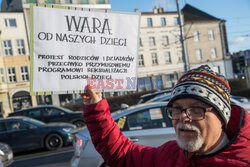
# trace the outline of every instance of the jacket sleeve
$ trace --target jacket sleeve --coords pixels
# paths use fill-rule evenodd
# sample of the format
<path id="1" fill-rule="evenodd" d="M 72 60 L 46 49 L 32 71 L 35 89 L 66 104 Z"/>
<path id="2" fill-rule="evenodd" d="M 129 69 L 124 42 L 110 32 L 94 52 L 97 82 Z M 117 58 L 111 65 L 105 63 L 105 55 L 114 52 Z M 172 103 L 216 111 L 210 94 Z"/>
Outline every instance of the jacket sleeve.
<path id="1" fill-rule="evenodd" d="M 119 128 L 115 123 L 110 113 L 108 104 L 106 99 L 101 99 L 103 100 L 96 104 L 86 105 L 83 106 L 84 116 L 84 120 L 87 126 L 91 136 L 94 145 L 96 149 L 102 156 L 105 162 L 110 166 L 128 167 L 132 167 L 136 166 L 137 167 L 141 166 L 145 167 L 150 166 L 154 166 L 153 164 L 155 148 L 143 146 L 141 145 L 137 145 L 127 139 L 122 133 Z"/>

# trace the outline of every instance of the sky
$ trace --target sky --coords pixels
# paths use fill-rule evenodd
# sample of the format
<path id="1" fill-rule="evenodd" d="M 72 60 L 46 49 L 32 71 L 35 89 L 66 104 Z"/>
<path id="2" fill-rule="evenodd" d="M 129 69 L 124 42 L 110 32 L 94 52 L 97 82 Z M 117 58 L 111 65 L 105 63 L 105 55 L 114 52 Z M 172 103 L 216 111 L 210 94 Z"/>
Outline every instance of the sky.
<path id="1" fill-rule="evenodd" d="M 181 9 L 187 3 L 209 14 L 218 18 L 226 20 L 226 24 L 227 32 L 228 37 L 229 49 L 231 53 L 243 50 L 247 50 L 250 49 L 250 0 L 180 0 L 180 5 Z M 111 10 L 120 11 L 125 11 L 132 12 L 137 9 L 142 12 L 147 12 L 152 11 L 154 6 L 163 7 L 165 11 L 176 11 L 176 0 L 109 0 L 111 6 Z"/>

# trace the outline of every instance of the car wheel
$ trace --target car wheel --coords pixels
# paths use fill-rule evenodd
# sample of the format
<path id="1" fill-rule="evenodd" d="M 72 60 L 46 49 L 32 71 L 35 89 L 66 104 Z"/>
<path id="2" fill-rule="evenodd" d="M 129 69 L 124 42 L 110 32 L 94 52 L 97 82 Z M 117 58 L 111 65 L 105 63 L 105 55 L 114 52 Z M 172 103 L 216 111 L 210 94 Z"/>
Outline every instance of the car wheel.
<path id="1" fill-rule="evenodd" d="M 61 148 L 63 145 L 63 140 L 61 136 L 57 134 L 51 134 L 47 136 L 45 140 L 45 146 L 47 150 L 55 150 Z"/>
<path id="2" fill-rule="evenodd" d="M 80 120 L 74 122 L 72 123 L 78 127 L 83 127 L 85 125 L 84 121 Z"/>

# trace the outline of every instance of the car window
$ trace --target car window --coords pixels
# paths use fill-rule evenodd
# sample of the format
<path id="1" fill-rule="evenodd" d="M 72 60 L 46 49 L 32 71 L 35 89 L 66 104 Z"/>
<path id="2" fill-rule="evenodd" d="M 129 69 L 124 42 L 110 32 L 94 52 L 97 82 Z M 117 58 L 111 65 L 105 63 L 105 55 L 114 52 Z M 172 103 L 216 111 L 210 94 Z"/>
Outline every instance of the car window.
<path id="1" fill-rule="evenodd" d="M 6 121 L 6 126 L 8 131 L 16 130 L 20 130 L 27 129 L 27 127 L 28 125 L 20 121 L 8 121 L 7 123 Z"/>
<path id="2" fill-rule="evenodd" d="M 47 108 L 47 109 L 44 113 L 44 115 L 49 117 L 52 116 L 59 116 L 63 114 L 61 113 L 65 113 L 64 112 L 58 109 L 54 108 Z"/>
<path id="3" fill-rule="evenodd" d="M 29 110 L 23 113 L 25 114 L 22 115 L 29 117 L 36 118 L 40 118 L 41 109 L 31 109 L 33 110 Z"/>
<path id="4" fill-rule="evenodd" d="M 149 129 L 158 128 L 163 128 L 167 127 L 163 113 L 162 108 L 153 108 L 151 109 L 143 110 L 139 112 L 137 112 L 127 116 L 127 123 L 129 130 Z"/>

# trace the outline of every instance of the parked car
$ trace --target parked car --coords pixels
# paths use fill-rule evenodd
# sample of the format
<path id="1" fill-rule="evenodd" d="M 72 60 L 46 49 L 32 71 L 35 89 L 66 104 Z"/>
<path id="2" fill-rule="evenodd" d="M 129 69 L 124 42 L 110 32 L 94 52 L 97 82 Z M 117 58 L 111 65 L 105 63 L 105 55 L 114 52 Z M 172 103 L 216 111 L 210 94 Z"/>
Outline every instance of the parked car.
<path id="1" fill-rule="evenodd" d="M 234 97 L 236 96 L 231 96 L 230 101 L 231 99 L 231 104 L 237 105 L 242 107 L 248 111 L 246 112 L 249 112 L 250 114 L 250 102 L 246 101 L 248 102 L 243 101 L 245 102 L 242 102 L 236 98 Z"/>
<path id="2" fill-rule="evenodd" d="M 67 109 L 61 107 L 57 107 L 52 105 L 40 105 L 42 106 L 33 107 L 26 109 L 17 111 L 13 113 L 9 114 L 9 116 L 25 116 L 29 117 L 42 121 L 46 123 L 53 122 L 66 122 L 74 124 L 78 127 L 84 126 L 83 116 L 82 111 L 77 112 L 73 112 Z"/>
<path id="3" fill-rule="evenodd" d="M 73 140 L 73 136 L 70 131 L 76 127 L 75 125 L 68 123 L 52 123 L 46 124 L 38 120 L 26 117 L 20 116 L 10 117 L 4 119 L 0 119 L 0 141 L 8 144 L 14 152 L 18 152 L 35 149 L 40 148 L 45 148 L 49 150 L 54 150 L 66 145 L 72 144 Z"/>
<path id="4" fill-rule="evenodd" d="M 230 96 L 231 104 L 240 106 L 244 108 L 250 113 L 250 103 L 247 98 L 240 96 Z M 155 97 L 145 102 L 145 103 L 158 102 L 164 102 L 162 101 L 166 102 L 169 101 L 171 97 L 171 93 L 165 93 L 165 94 L 158 96 Z"/>
<path id="5" fill-rule="evenodd" d="M 161 95 L 159 95 L 145 102 L 146 103 L 157 102 L 166 101 L 166 102 L 170 100 L 171 98 L 171 92 L 167 93 L 165 93 Z"/>
<path id="6" fill-rule="evenodd" d="M 249 102 L 249 101 L 246 97 L 240 96 L 235 96 L 231 95 L 230 97 L 235 99 L 236 100 L 240 101 L 241 102 Z"/>
<path id="7" fill-rule="evenodd" d="M 13 161 L 13 152 L 12 150 L 7 144 L 0 142 L 0 164 L 2 163 L 3 166 L 6 167 L 10 165 Z"/>
<path id="8" fill-rule="evenodd" d="M 120 128 L 123 133 L 129 140 L 134 142 L 138 144 L 155 147 L 159 146 L 169 140 L 172 140 L 176 138 L 172 122 L 166 115 L 165 110 L 167 102 L 159 102 L 157 103 L 148 103 L 132 106 L 126 110 L 118 111 L 112 114 L 112 116 Z M 101 156 L 95 149 L 92 143 L 89 132 L 85 127 L 78 129 L 74 130 L 75 135 L 74 146 L 75 153 L 71 160 L 71 167 L 101 167 L 105 166 L 105 163 Z"/>
<path id="9" fill-rule="evenodd" d="M 169 90 L 155 91 L 157 92 L 146 94 L 141 96 L 139 101 L 138 104 L 140 104 L 144 103 L 157 96 L 165 94 L 171 93 L 172 90 L 170 88 Z"/>

